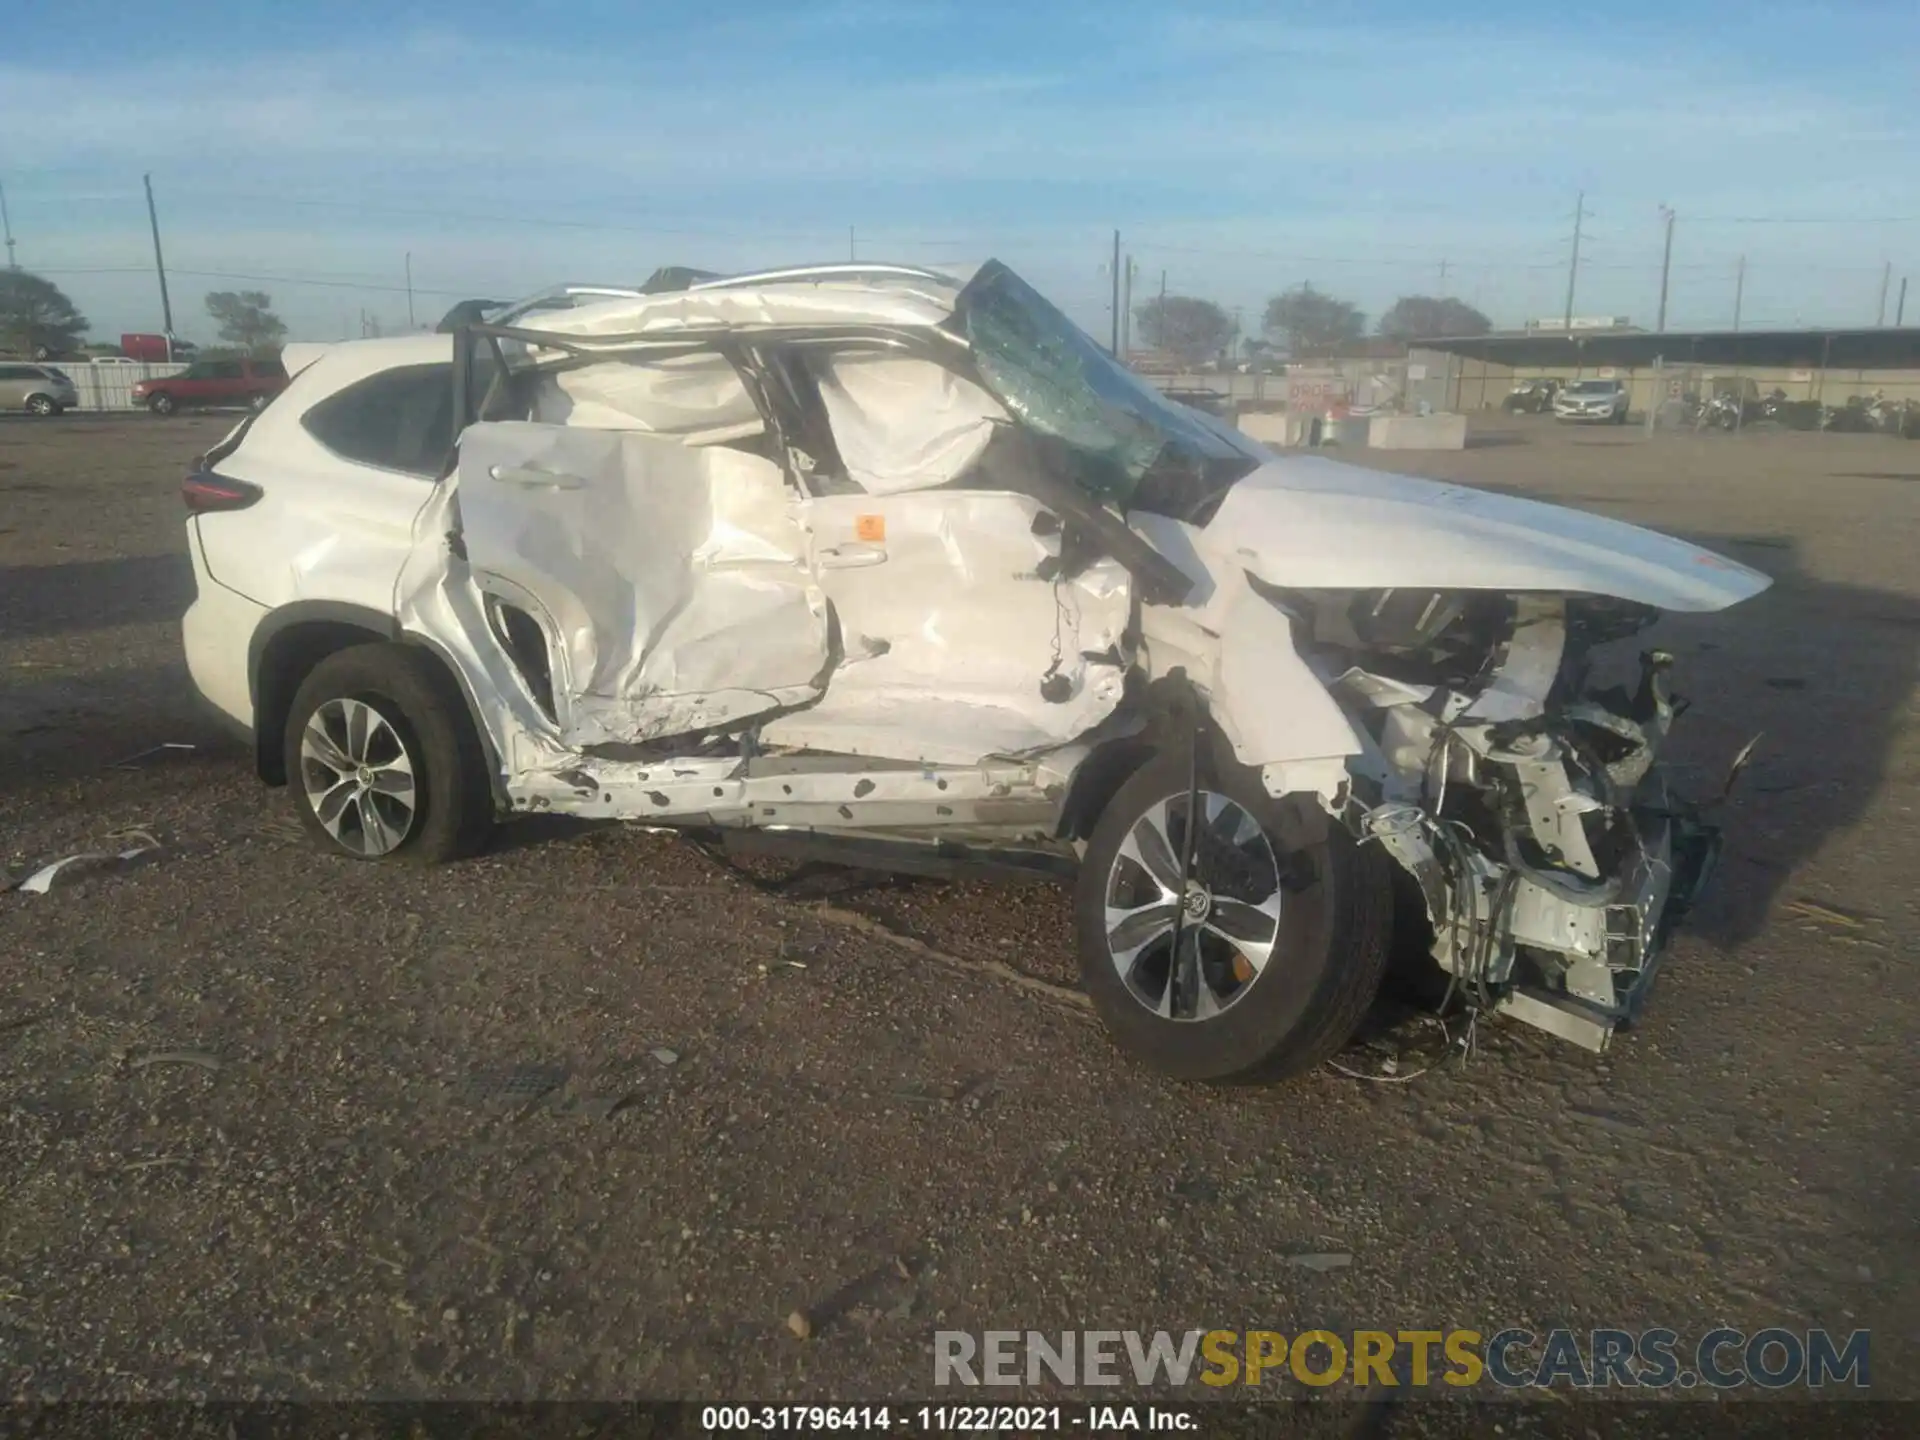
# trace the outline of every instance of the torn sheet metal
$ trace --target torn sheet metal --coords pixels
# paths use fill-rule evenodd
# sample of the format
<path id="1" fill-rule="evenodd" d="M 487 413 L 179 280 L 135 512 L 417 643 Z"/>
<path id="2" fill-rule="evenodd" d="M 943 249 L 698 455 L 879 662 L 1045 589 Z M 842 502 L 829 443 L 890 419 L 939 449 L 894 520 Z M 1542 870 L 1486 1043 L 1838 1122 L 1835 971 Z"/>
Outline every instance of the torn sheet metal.
<path id="1" fill-rule="evenodd" d="M 1101 559 L 1071 577 L 1049 577 L 1060 555 L 1060 530 L 1035 534 L 1042 506 L 1028 496 L 946 489 L 885 496 L 826 496 L 806 501 L 801 511 L 812 536 L 819 577 L 839 619 L 843 656 L 823 699 L 811 709 L 774 720 L 762 731 L 765 742 L 940 763 L 971 764 L 985 756 L 1025 752 L 1070 741 L 1108 716 L 1121 699 L 1125 669 L 1120 649 L 1130 607 L 1130 578 L 1116 562 Z"/>
<path id="2" fill-rule="evenodd" d="M 946 484 L 964 474 L 983 454 L 998 424 L 1007 423 L 1007 413 L 982 387 L 925 358 L 854 352 L 838 355 L 820 365 L 816 380 L 848 478 L 872 495 L 930 489 Z"/>
<path id="3" fill-rule="evenodd" d="M 461 521 L 468 563 L 480 588 L 530 612 L 556 643 L 551 665 L 560 735 L 571 746 L 631 742 L 724 725 L 820 696 L 829 660 L 826 600 L 809 571 L 806 542 L 783 477 L 771 462 L 730 449 L 692 449 L 673 441 L 636 433 L 500 422 L 472 426 L 463 437 L 458 471 Z"/>
<path id="4" fill-rule="evenodd" d="M 47 894 L 60 876 L 77 874 L 78 870 L 104 863 L 126 864 L 137 861 L 161 848 L 158 840 L 144 830 L 128 830 L 112 834 L 107 838 L 122 847 L 115 850 L 92 851 L 76 853 L 47 864 L 20 881 L 17 888 L 21 893 Z"/>

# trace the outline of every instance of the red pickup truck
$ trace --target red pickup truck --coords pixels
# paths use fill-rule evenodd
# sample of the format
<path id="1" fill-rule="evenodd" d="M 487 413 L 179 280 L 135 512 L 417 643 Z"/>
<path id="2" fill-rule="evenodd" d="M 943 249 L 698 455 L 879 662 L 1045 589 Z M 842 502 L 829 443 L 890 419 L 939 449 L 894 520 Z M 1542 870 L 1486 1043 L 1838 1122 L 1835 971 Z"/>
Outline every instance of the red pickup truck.
<path id="1" fill-rule="evenodd" d="M 244 406 L 257 412 L 290 383 L 287 371 L 280 361 L 237 358 L 199 359 L 181 374 L 137 382 L 130 391 L 133 401 L 159 416 L 171 415 L 178 410 L 199 407 Z"/>

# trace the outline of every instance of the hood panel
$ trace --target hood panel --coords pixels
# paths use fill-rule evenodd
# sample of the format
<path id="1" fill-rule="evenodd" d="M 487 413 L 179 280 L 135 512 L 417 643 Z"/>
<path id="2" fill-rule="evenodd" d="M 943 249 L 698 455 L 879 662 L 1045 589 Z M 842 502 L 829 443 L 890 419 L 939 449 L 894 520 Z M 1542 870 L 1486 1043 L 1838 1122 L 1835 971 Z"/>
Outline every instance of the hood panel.
<path id="1" fill-rule="evenodd" d="M 1550 504 L 1305 456 L 1273 460 L 1235 485 L 1204 532 L 1215 554 L 1274 585 L 1304 589 L 1429 588 L 1439 590 L 1547 591 L 1603 595 L 1676 611 L 1717 611 L 1763 591 L 1773 582 L 1761 572 L 1679 540 L 1620 521 Z"/>

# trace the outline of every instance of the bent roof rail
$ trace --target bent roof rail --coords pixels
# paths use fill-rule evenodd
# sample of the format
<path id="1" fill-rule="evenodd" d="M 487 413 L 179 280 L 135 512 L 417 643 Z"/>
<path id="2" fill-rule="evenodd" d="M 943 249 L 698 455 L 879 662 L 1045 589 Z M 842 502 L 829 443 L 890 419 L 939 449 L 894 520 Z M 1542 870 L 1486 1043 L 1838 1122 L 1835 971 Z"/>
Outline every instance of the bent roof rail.
<path id="1" fill-rule="evenodd" d="M 892 264 L 840 262 L 749 273 L 703 281 L 689 287 L 695 290 L 708 290 L 751 285 L 813 280 L 836 280 L 857 279 L 861 277 L 932 280 L 958 289 L 959 282 L 953 275 L 920 267 Z"/>

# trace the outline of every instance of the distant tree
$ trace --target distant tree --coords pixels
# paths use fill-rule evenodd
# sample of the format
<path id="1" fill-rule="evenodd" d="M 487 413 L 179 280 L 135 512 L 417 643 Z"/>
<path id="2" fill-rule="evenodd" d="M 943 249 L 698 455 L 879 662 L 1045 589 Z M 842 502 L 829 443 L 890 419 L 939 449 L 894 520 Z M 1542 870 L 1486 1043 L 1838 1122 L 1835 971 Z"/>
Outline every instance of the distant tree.
<path id="1" fill-rule="evenodd" d="M 1223 307 L 1206 300 L 1187 296 L 1170 295 L 1150 299 L 1134 311 L 1143 341 L 1152 348 L 1174 354 L 1189 363 L 1217 357 L 1231 342 L 1235 329 L 1233 321 Z"/>
<path id="2" fill-rule="evenodd" d="M 1411 295 L 1401 297 L 1382 315 L 1377 327 L 1379 335 L 1399 339 L 1475 336 L 1488 334 L 1493 328 L 1488 316 L 1458 299 Z"/>
<path id="3" fill-rule="evenodd" d="M 1350 302 L 1314 290 L 1308 283 L 1269 299 L 1264 316 L 1264 329 L 1271 336 L 1284 342 L 1290 354 L 1297 357 L 1331 349 L 1359 339 L 1364 332 L 1364 314 Z"/>
<path id="4" fill-rule="evenodd" d="M 242 292 L 209 292 L 205 298 L 206 309 L 216 323 L 220 339 L 250 355 L 276 350 L 285 342 L 287 328 L 271 308 L 271 296 L 264 292 L 246 291 Z"/>
<path id="5" fill-rule="evenodd" d="M 0 348 L 34 359 L 54 358 L 76 350 L 89 323 L 57 285 L 26 270 L 0 269 Z"/>

